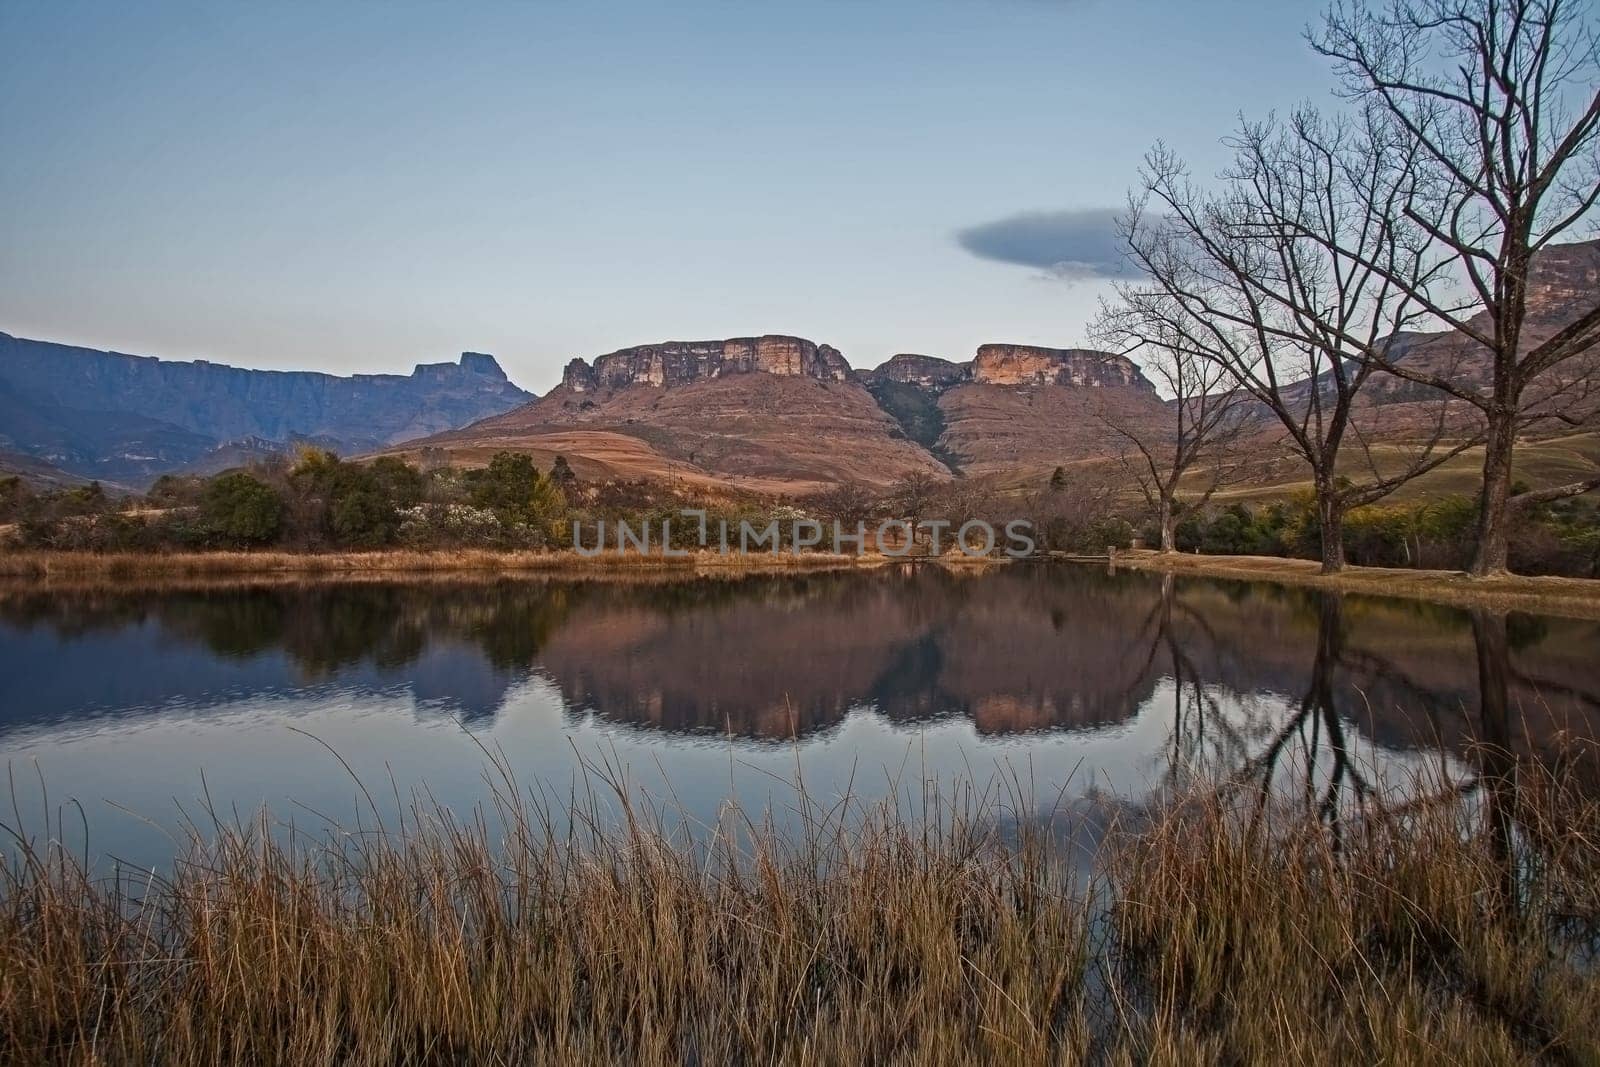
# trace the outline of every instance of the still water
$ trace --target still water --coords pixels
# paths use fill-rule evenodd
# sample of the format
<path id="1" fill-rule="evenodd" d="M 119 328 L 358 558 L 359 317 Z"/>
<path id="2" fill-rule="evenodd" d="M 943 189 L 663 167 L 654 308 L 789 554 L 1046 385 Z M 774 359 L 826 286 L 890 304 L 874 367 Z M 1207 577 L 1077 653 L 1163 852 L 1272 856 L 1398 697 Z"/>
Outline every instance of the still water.
<path id="1" fill-rule="evenodd" d="M 558 806 L 601 773 L 625 777 L 629 792 L 687 819 L 714 822 L 728 800 L 781 821 L 793 811 L 797 779 L 812 798 L 917 799 L 930 781 L 994 783 L 1005 807 L 1077 814 L 1089 826 L 1198 776 L 1303 796 L 1329 813 L 1381 796 L 1419 771 L 1460 790 L 1520 762 L 1579 761 L 1578 774 L 1600 783 L 1588 742 L 1600 735 L 1600 622 L 1479 612 L 1248 584 L 1115 573 L 1073 565 L 1019 565 L 978 574 L 923 565 L 863 572 L 639 581 L 456 580 L 266 584 L 184 589 L 0 590 L 0 757 L 11 779 L 0 822 L 23 833 L 60 835 L 95 861 L 163 866 L 181 826 L 260 812 L 301 827 L 350 823 L 369 808 L 404 804 L 419 793 L 462 813 L 487 797 L 486 754 L 496 754 L 524 789 Z"/>

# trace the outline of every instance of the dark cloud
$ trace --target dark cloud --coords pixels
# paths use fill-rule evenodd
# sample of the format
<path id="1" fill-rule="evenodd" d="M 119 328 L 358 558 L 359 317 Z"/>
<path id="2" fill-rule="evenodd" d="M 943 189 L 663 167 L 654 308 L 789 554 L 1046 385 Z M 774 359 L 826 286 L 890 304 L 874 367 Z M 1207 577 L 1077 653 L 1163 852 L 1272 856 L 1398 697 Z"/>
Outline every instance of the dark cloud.
<path id="1" fill-rule="evenodd" d="M 1117 211 L 1111 207 L 1047 212 L 1026 212 L 960 230 L 955 236 L 958 244 L 972 254 L 985 259 L 1035 268 L 1056 277 L 1072 280 L 1115 277 L 1127 272 L 1127 264 L 1116 226 Z"/>

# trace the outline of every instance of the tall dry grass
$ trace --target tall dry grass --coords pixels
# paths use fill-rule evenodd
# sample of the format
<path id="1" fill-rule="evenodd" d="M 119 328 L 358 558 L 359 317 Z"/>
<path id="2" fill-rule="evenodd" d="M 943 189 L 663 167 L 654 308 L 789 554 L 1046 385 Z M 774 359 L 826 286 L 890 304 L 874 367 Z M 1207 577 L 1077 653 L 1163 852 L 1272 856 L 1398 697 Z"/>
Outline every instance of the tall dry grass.
<path id="1" fill-rule="evenodd" d="M 198 1063 L 631 1063 L 1041 1061 L 1081 1050 L 1085 1035 L 1076 1011 L 1085 956 L 1085 914 L 1039 839 L 1005 840 L 963 812 L 915 826 L 884 809 L 806 807 L 798 836 L 730 814 L 725 825 L 692 836 L 614 790 L 622 815 L 611 819 L 591 794 L 557 817 L 528 795 L 497 789 L 493 809 L 463 821 L 437 806 L 414 804 L 402 824 L 312 839 L 268 824 L 215 824 L 193 835 L 173 874 L 97 881 L 60 848 L 25 846 L 0 895 L 0 1055 L 15 1062 Z"/>
<path id="2" fill-rule="evenodd" d="M 656 809 L 638 810 L 616 781 L 608 801 L 580 793 L 557 811 L 510 787 L 469 818 L 418 802 L 399 821 L 313 837 L 262 821 L 196 829 L 173 872 L 97 880 L 58 846 L 22 844 L 0 890 L 0 1056 L 15 1062 L 311 1063 L 568 1062 L 709 1063 L 1231 1062 L 1596 1062 L 1600 991 L 1593 954 L 1600 925 L 1600 805 L 1545 775 L 1527 781 L 1413 792 L 1421 800 L 1339 816 L 1196 788 L 1115 827 L 1102 846 L 1099 874 L 1084 884 L 1062 838 L 1036 817 L 993 819 L 994 798 L 970 790 L 907 817 L 896 807 L 800 802 L 798 832 L 729 812 L 721 824 L 691 833 Z"/>
<path id="3" fill-rule="evenodd" d="M 1114 904 L 1126 1045 L 1151 1062 L 1600 1063 L 1600 804 L 1554 772 L 1523 766 L 1500 777 L 1481 776 L 1464 786 L 1419 771 L 1404 789 L 1410 800 L 1335 819 L 1325 811 L 1206 790 L 1174 804 L 1107 854 Z"/>

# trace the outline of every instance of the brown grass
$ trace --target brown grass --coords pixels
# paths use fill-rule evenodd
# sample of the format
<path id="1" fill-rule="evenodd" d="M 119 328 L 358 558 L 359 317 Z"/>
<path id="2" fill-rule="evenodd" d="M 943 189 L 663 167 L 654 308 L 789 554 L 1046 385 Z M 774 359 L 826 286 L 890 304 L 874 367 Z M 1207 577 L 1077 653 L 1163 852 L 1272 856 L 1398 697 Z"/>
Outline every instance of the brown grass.
<path id="1" fill-rule="evenodd" d="M 1583 432 L 1518 441 L 1514 459 L 1514 478 L 1536 489 L 1591 477 L 1600 461 L 1600 432 Z M 1427 473 L 1402 484 L 1389 499 L 1393 502 L 1412 502 L 1454 496 L 1476 496 L 1482 484 L 1483 448 L 1475 447 L 1463 451 Z M 1252 484 L 1228 488 L 1216 494 L 1217 502 L 1236 500 L 1270 500 L 1313 491 L 1313 484 L 1303 472 L 1303 466 L 1287 458 L 1275 477 L 1271 474 Z M 1375 443 L 1369 456 L 1354 448 L 1341 455 L 1340 471 L 1356 479 L 1371 479 L 1374 467 L 1381 476 L 1393 476 L 1407 469 L 1414 459 L 1414 449 L 1403 445 Z M 1203 474 L 1194 475 L 1191 487 L 1202 492 L 1205 485 Z"/>
<path id="2" fill-rule="evenodd" d="M 636 808 L 620 786 L 603 803 L 591 792 L 557 817 L 518 791 L 503 768 L 490 810 L 463 818 L 419 803 L 397 824 L 310 838 L 262 823 L 198 829 L 175 873 L 97 881 L 56 845 L 30 845 L 0 882 L 0 1057 L 16 1062 L 317 1063 L 556 1062 L 714 1063 L 1223 1062 L 1595 1062 L 1600 1011 L 1600 806 L 1543 775 L 1467 789 L 1417 779 L 1412 792 L 1432 800 L 1365 809 L 1334 824 L 1314 808 L 1260 803 L 1222 787 L 1203 787 L 1112 828 L 1097 879 L 1082 887 L 1052 826 L 1025 813 L 1003 833 L 986 813 L 1009 799 L 961 790 L 914 821 L 889 808 L 799 801 L 802 829 L 785 835 L 735 813 L 691 841 L 669 815 Z"/>
<path id="3" fill-rule="evenodd" d="M 0 555 L 0 578 L 28 579 L 87 578 L 114 580 L 137 578 L 179 578 L 292 575 L 309 577 L 382 574 L 387 575 L 455 573 L 526 573 L 588 575 L 623 572 L 782 572 L 805 569 L 871 566 L 885 562 L 885 557 L 815 552 L 728 554 L 697 550 L 684 556 L 606 553 L 589 558 L 572 551 L 414 550 L 385 550 L 368 552 L 217 551 L 176 553 L 104 553 L 21 550 Z"/>
<path id="4" fill-rule="evenodd" d="M 1311 586 L 1342 592 L 1416 599 L 1463 607 L 1481 606 L 1503 610 L 1517 610 L 1584 619 L 1600 619 L 1600 581 L 1579 578 L 1508 576 L 1473 580 L 1462 572 L 1350 566 L 1337 575 L 1322 576 L 1316 561 L 1256 556 L 1224 556 L 1159 552 L 1143 550 L 1117 552 L 1113 565 L 1132 569 Z"/>
<path id="5" fill-rule="evenodd" d="M 195 838 L 172 878 L 96 882 L 60 850 L 30 851 L 0 888 L 0 1058 L 18 1062 L 385 1064 L 404 1063 L 958 1062 L 969 1057 L 1032 1063 L 1085 1042 L 1075 1005 L 1085 956 L 1084 911 L 1036 841 L 1006 848 L 995 833 L 960 815 L 935 827 L 915 827 L 884 812 L 809 808 L 806 833 L 791 839 L 736 817 L 695 845 L 664 818 L 634 809 L 619 790 L 620 815 L 605 819 L 597 802 L 580 808 L 570 831 L 507 788 L 491 813 L 464 819 L 418 804 L 401 827 L 317 839 L 273 837 L 272 827 L 218 825 Z M 508 827 L 503 843 L 490 837 L 496 815 Z"/>
<path id="6" fill-rule="evenodd" d="M 1516 783 L 1478 780 L 1471 794 L 1420 775 L 1411 787 L 1432 800 L 1372 813 L 1341 826 L 1211 792 L 1172 806 L 1109 855 L 1118 892 L 1112 910 L 1126 979 L 1141 1005 L 1128 1030 L 1139 1059 L 1163 1062 L 1410 1063 L 1596 1062 L 1600 1054 L 1600 975 L 1593 966 L 1600 947 L 1600 806 L 1542 773 L 1522 771 Z"/>

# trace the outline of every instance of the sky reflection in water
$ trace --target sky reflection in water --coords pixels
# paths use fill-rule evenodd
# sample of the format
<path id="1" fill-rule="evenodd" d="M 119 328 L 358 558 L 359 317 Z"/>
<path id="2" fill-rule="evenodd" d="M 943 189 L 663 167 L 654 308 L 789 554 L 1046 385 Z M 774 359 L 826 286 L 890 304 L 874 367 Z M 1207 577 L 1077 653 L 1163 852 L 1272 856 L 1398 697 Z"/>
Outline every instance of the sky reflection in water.
<path id="1" fill-rule="evenodd" d="M 272 585 L 165 591 L 0 592 L 0 752 L 10 766 L 18 807 L 0 820 L 38 831 L 46 811 L 95 855 L 158 865 L 170 857 L 169 831 L 204 805 L 246 816 L 262 807 L 307 828 L 354 818 L 360 791 L 327 744 L 389 805 L 424 783 L 438 801 L 464 812 L 486 797 L 484 748 L 500 752 L 521 782 L 560 802 L 579 779 L 581 761 L 611 762 L 647 795 L 709 823 L 727 798 L 784 818 L 798 774 L 813 797 L 917 795 L 924 779 L 1008 778 L 1033 808 L 1099 816 L 1198 773 L 1272 784 L 1337 807 L 1385 787 L 1398 771 L 1433 765 L 1462 783 L 1492 771 L 1473 742 L 1491 740 L 1518 759 L 1555 760 L 1564 738 L 1600 735 L 1600 623 L 1518 615 L 1490 616 L 1397 601 L 1342 598 L 1299 590 L 1040 565 L 970 574 L 923 566 L 869 572 L 643 582 L 508 580 Z M 1478 684 L 1485 654 L 1503 661 L 1507 699 L 1482 705 Z"/>

